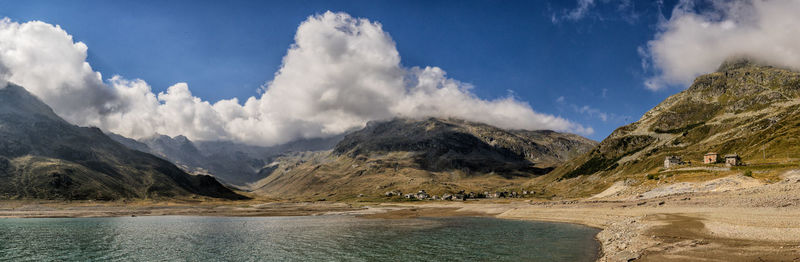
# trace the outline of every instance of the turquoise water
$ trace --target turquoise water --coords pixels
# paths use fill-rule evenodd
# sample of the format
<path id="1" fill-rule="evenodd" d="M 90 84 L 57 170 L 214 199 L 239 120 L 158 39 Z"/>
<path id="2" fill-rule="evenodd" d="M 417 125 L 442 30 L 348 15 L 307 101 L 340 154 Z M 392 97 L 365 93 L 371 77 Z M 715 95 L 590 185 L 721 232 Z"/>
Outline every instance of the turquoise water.
<path id="1" fill-rule="evenodd" d="M 363 219 L 347 216 L 267 217 L 252 218 L 168 216 L 164 217 L 2 219 L 0 219 L 0 261 L 592 261 L 598 253 L 598 244 L 593 237 L 598 230 L 578 225 L 504 220 L 489 218 L 444 218 L 385 220 L 381 219 Z"/>

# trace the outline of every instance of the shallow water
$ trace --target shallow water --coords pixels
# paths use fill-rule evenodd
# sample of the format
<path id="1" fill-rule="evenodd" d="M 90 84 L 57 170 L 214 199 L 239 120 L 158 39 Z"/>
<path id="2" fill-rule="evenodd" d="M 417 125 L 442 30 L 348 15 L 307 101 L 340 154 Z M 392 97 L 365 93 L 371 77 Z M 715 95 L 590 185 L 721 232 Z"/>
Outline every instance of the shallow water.
<path id="1" fill-rule="evenodd" d="M 0 261 L 221 261 L 542 261 L 591 261 L 596 258 L 599 246 L 593 237 L 598 231 L 592 228 L 569 224 L 504 220 L 489 218 L 447 218 L 384 220 L 380 219 L 363 219 L 347 216 L 267 217 L 242 218 L 238 217 L 209 217 L 165 216 L 159 217 L 86 218 L 0 219 Z"/>

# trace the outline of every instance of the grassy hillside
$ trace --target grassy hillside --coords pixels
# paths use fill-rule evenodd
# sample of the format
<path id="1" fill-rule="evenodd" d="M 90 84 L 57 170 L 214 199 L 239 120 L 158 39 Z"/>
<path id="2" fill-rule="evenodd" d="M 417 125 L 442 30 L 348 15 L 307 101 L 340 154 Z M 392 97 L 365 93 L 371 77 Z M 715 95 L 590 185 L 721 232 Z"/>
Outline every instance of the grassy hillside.
<path id="1" fill-rule="evenodd" d="M 641 182 L 662 173 L 664 159 L 668 156 L 678 156 L 695 167 L 703 167 L 702 161 L 704 153 L 738 154 L 746 164 L 779 166 L 794 165 L 796 159 L 800 157 L 800 73 L 784 69 L 756 64 L 746 60 L 732 60 L 722 65 L 719 71 L 698 77 L 688 89 L 670 97 L 648 112 L 638 121 L 619 128 L 587 154 L 573 160 L 558 168 L 546 176 L 538 179 L 528 185 L 544 189 L 549 188 L 555 194 L 566 196 L 586 196 L 600 191 L 615 181 L 629 179 Z"/>

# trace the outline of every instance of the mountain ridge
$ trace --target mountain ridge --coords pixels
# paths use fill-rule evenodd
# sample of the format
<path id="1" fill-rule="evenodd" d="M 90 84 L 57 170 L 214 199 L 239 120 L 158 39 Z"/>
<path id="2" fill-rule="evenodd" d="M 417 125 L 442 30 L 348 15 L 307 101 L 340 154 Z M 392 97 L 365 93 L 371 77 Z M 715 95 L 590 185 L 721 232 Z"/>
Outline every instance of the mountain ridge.
<path id="1" fill-rule="evenodd" d="M 117 134 L 109 133 L 108 135 L 117 141 L 133 149 L 159 156 L 172 162 L 187 172 L 194 174 L 201 174 L 212 175 L 228 185 L 242 188 L 265 177 L 264 169 L 277 158 L 298 152 L 330 150 L 340 139 L 343 135 L 334 136 L 325 138 L 302 139 L 283 144 L 267 147 L 242 144 L 230 141 L 193 141 L 182 135 L 172 137 L 165 135 L 158 135 L 137 140 L 125 137 Z"/>
<path id="2" fill-rule="evenodd" d="M 52 109 L 22 87 L 10 83 L 4 88 L 0 88 L 0 198 L 11 199 L 32 199 L 101 200 L 189 197 L 196 196 L 231 199 L 245 199 L 208 176 L 190 176 L 167 161 L 145 153 L 129 149 L 106 136 L 100 129 L 92 127 L 80 127 L 70 124 L 56 115 Z"/>
<path id="3" fill-rule="evenodd" d="M 323 198 L 344 198 L 362 194 L 381 194 L 385 191 L 394 190 L 406 191 L 424 189 L 430 192 L 457 192 L 461 190 L 481 191 L 505 187 L 516 187 L 531 177 L 547 173 L 563 159 L 580 155 L 597 142 L 579 136 L 548 131 L 522 131 L 506 130 L 484 124 L 454 119 L 398 119 L 371 122 L 364 128 L 348 135 L 329 152 L 289 159 L 275 165 L 275 170 L 266 178 L 254 186 L 256 192 L 276 197 Z M 556 149 L 560 149 L 559 154 L 552 153 Z"/>

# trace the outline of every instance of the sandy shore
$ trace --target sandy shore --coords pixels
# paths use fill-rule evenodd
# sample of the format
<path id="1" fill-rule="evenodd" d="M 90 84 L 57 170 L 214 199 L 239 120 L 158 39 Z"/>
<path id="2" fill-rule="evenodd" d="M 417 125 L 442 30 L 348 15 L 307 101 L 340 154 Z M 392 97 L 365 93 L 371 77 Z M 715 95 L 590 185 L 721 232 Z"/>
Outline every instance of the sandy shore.
<path id="1" fill-rule="evenodd" d="M 499 204 L 476 201 L 471 203 L 438 203 L 398 205 L 383 205 L 372 208 L 375 213 L 363 217 L 380 218 L 410 218 L 424 216 L 492 216 L 498 218 L 575 223 L 603 229 L 596 237 L 604 249 L 600 261 L 800 261 L 800 209 L 774 208 L 739 208 L 676 206 L 660 204 L 625 207 L 626 202 L 581 202 L 559 203 L 552 202 Z"/>

